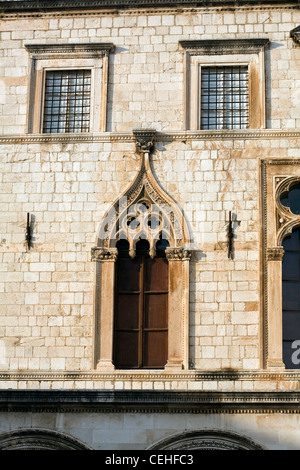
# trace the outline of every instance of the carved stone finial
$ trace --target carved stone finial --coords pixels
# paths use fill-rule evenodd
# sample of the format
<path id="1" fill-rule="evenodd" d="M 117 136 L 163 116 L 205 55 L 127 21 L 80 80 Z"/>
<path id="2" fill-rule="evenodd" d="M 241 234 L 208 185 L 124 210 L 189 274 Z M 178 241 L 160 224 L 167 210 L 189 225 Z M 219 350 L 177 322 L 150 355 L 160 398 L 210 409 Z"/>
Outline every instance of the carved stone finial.
<path id="1" fill-rule="evenodd" d="M 299 26 L 295 28 L 290 32 L 290 35 L 296 44 L 300 45 L 300 26 Z"/>
<path id="2" fill-rule="evenodd" d="M 133 129 L 133 134 L 136 140 L 136 151 L 139 153 L 150 153 L 154 145 L 154 140 L 156 133 L 156 131 L 152 129 L 135 129 L 134 131 Z"/>

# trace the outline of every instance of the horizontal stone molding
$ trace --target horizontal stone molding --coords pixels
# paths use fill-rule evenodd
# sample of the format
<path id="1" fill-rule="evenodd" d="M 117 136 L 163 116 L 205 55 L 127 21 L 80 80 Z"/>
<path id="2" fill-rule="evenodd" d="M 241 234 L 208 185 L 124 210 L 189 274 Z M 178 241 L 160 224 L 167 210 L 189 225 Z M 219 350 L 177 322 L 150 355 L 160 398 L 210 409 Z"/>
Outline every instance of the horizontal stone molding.
<path id="1" fill-rule="evenodd" d="M 170 413 L 228 413 L 232 414 L 263 413 L 277 413 L 300 414 L 300 391 L 292 391 L 284 392 L 278 391 L 270 392 L 217 392 L 151 391 L 143 391 L 137 390 L 133 391 L 89 390 L 0 390 L 0 412 L 7 412 L 78 412 L 110 412 L 117 413 L 132 412 L 147 413 L 151 412 Z"/>
<path id="2" fill-rule="evenodd" d="M 300 139 L 300 131 L 268 130 L 264 130 L 210 131 L 183 131 L 165 133 L 157 132 L 155 136 L 155 142 L 189 141 L 196 140 L 236 140 L 259 139 Z M 62 143 L 80 143 L 109 142 L 130 142 L 137 143 L 134 135 L 130 133 L 122 133 L 105 132 L 89 134 L 87 133 L 79 134 L 40 134 L 6 135 L 0 136 L 0 144 L 16 144 L 47 143 L 51 144 Z"/>
<path id="3" fill-rule="evenodd" d="M 161 382 L 173 380 L 194 382 L 209 381 L 254 381 L 252 382 L 263 381 L 278 382 L 283 381 L 300 382 L 300 370 L 276 371 L 277 372 L 267 370 L 253 371 L 231 370 L 233 371 L 199 371 L 195 370 L 185 371 L 155 371 L 151 370 L 147 371 L 133 371 L 135 370 L 121 371 L 116 370 L 111 372 L 90 371 L 76 371 L 64 372 L 56 371 L 50 372 L 46 371 L 22 372 L 4 371 L 0 372 L 0 382 L 15 381 L 40 382 L 45 381 L 95 381 L 157 381 Z"/>

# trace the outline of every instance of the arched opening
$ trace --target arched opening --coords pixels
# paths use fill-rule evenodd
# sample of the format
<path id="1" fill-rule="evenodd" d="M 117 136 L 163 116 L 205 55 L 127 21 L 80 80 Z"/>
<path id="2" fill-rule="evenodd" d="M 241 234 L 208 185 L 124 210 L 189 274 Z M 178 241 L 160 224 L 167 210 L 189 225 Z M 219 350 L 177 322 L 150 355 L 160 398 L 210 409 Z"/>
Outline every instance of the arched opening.
<path id="1" fill-rule="evenodd" d="M 283 361 L 287 369 L 300 369 L 300 353 L 296 354 L 300 346 L 300 227 L 298 227 L 288 236 L 283 240 L 284 255 L 282 265 L 282 310 L 283 344 Z"/>
<path id="2" fill-rule="evenodd" d="M 55 431 L 43 429 L 20 429 L 0 435 L 0 450 L 91 450 L 88 446 L 75 438 Z"/>
<path id="3" fill-rule="evenodd" d="M 231 451 L 236 450 L 262 450 L 264 449 L 250 439 L 239 434 L 236 434 L 232 432 L 215 430 L 201 430 L 199 431 L 191 431 L 173 435 L 161 440 L 148 448 L 147 450 L 177 450 L 182 451 L 187 450 L 191 451 L 198 450 L 223 450 L 221 451 L 227 450 Z"/>
<path id="4" fill-rule="evenodd" d="M 116 262 L 115 287 L 114 332 L 114 351 L 113 362 L 116 369 L 121 369 L 162 368 L 166 365 L 168 357 L 168 313 L 169 269 L 165 251 L 168 245 L 167 241 L 161 238 L 156 244 L 155 257 L 150 256 L 150 246 L 147 240 L 141 239 L 136 243 L 135 258 L 130 257 L 129 243 L 125 240 L 121 240 L 117 243 L 118 257 Z"/>

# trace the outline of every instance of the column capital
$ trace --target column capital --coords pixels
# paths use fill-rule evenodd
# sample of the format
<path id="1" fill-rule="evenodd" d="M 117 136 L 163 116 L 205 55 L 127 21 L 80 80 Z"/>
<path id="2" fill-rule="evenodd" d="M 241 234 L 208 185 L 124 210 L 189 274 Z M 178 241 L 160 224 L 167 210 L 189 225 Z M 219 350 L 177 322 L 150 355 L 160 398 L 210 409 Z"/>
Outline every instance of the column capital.
<path id="1" fill-rule="evenodd" d="M 117 248 L 107 248 L 93 247 L 91 251 L 91 255 L 92 261 L 98 261 L 102 262 L 109 261 L 116 261 L 118 253 L 118 252 Z"/>
<path id="2" fill-rule="evenodd" d="M 282 246 L 278 247 L 268 248 L 267 251 L 267 260 L 270 261 L 283 261 L 283 257 L 285 252 Z"/>
<path id="3" fill-rule="evenodd" d="M 183 247 L 179 247 L 173 248 L 171 247 L 166 249 L 166 256 L 168 260 L 179 261 L 190 260 L 191 256 L 191 250 L 189 250 Z"/>

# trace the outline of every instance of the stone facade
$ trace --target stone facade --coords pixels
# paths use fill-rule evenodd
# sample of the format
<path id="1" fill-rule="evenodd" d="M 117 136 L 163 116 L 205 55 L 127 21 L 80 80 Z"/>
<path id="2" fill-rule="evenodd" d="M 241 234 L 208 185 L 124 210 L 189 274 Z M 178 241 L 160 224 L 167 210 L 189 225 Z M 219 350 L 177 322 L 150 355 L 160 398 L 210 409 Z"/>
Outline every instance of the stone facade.
<path id="1" fill-rule="evenodd" d="M 158 415 L 147 401 L 144 406 L 152 411 L 134 415 L 119 412 L 118 416 L 104 410 L 96 416 L 83 409 L 87 431 L 80 430 L 76 414 L 61 414 L 54 408 L 52 417 L 45 421 L 40 409 L 31 417 L 18 418 L 16 428 L 55 429 L 79 439 L 91 448 L 145 449 L 181 430 L 217 429 L 238 432 L 267 448 L 297 448 L 299 440 L 298 396 L 300 373 L 295 370 L 284 370 L 281 354 L 281 288 L 278 282 L 281 266 L 277 248 L 273 178 L 300 177 L 299 163 L 300 87 L 299 8 L 296 1 L 236 7 L 230 4 L 198 6 L 173 7 L 171 2 L 156 6 L 114 9 L 90 3 L 89 8 L 59 8 L 41 11 L 32 3 L 0 1 L 0 167 L 1 238 L 0 243 L 0 389 L 5 394 L 7 390 L 49 390 L 166 391 L 245 393 L 245 400 L 235 401 L 231 417 L 212 408 L 207 415 L 203 404 L 182 414 Z M 186 327 L 185 360 L 176 370 L 128 371 L 100 370 L 95 362 L 95 350 L 100 333 L 95 322 L 95 307 L 101 294 L 107 300 L 108 293 L 97 290 L 97 262 L 91 258 L 103 219 L 111 206 L 130 188 L 141 168 L 141 153 L 137 148 L 136 129 L 156 131 L 151 147 L 145 148 L 150 160 L 151 174 L 162 194 L 171 199 L 182 209 L 190 237 L 185 246 L 190 252 L 189 275 L 184 274 Z M 259 50 L 246 50 L 244 42 L 242 54 L 259 54 L 256 83 L 262 87 L 261 116 L 248 130 L 201 131 L 188 124 L 187 114 L 193 109 L 194 87 L 189 84 L 189 59 L 183 41 L 200 41 L 267 40 Z M 75 60 L 99 69 L 99 88 L 95 87 L 95 96 L 101 94 L 92 134 L 44 134 L 40 132 L 39 117 L 32 115 L 43 106 L 42 85 L 34 87 L 39 65 L 73 67 Z M 266 401 L 286 403 L 292 390 L 295 395 L 282 416 L 277 409 L 261 408 L 265 398 L 251 396 L 258 407 L 253 410 L 247 403 L 247 393 L 272 392 L 276 395 Z M 3 404 L 1 408 L 1 432 L 16 431 Z M 229 211 L 233 218 L 233 259 L 229 259 L 227 234 Z M 31 238 L 30 247 L 25 238 L 28 212 Z M 97 53 L 91 51 L 92 44 L 97 44 Z M 275 248 L 274 258 L 268 252 Z"/>

